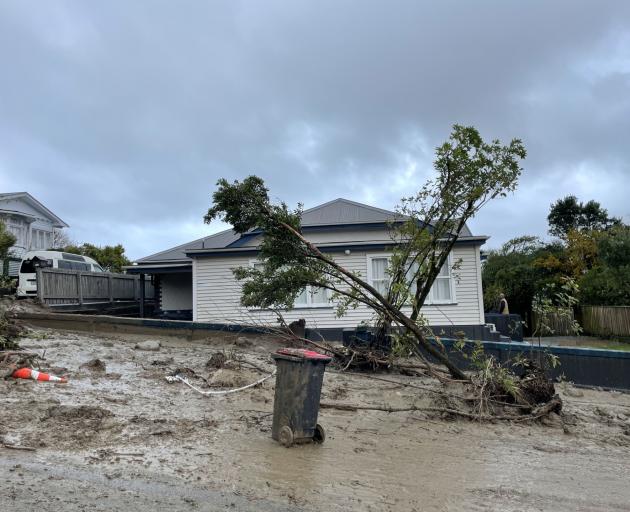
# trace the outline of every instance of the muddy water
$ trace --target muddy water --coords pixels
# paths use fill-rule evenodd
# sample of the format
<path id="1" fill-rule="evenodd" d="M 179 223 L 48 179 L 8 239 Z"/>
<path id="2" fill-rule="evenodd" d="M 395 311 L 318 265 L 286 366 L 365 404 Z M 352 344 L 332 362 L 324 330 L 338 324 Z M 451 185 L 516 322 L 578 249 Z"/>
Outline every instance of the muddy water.
<path id="1" fill-rule="evenodd" d="M 565 415 L 553 426 L 478 425 L 468 422 L 449 422 L 412 413 L 389 414 L 373 411 L 349 412 L 322 409 L 319 420 L 327 430 L 327 440 L 322 446 L 308 445 L 285 449 L 270 439 L 273 386 L 271 382 L 251 391 L 224 397 L 201 397 L 180 384 L 166 384 L 164 374 L 177 367 L 189 367 L 204 378 L 211 375 L 203 366 L 217 348 L 240 351 L 246 358 L 268 368 L 268 352 L 274 347 L 269 341 L 252 337 L 247 347 L 234 346 L 235 337 L 218 335 L 204 344 L 164 339 L 160 352 L 139 352 L 132 347 L 142 337 L 108 338 L 72 333 L 40 332 L 24 345 L 45 352 L 49 366 L 67 367 L 71 382 L 63 387 L 31 382 L 1 382 L 0 432 L 5 442 L 38 447 L 36 453 L 0 451 L 0 495 L 9 495 L 26 511 L 53 501 L 65 510 L 81 510 L 98 502 L 106 510 L 160 510 L 159 503 L 172 510 L 213 510 L 229 507 L 240 510 L 438 510 L 630 510 L 630 396 L 566 388 Z M 356 404 L 429 405 L 431 398 L 416 390 L 352 376 L 326 373 L 323 392 L 325 400 Z M 106 363 L 106 372 L 93 372 L 80 366 L 96 356 Z M 86 406 L 82 414 L 57 414 L 63 405 Z M 243 368 L 238 370 L 245 379 L 256 380 L 261 373 Z M 57 416 L 49 418 L 51 407 Z"/>

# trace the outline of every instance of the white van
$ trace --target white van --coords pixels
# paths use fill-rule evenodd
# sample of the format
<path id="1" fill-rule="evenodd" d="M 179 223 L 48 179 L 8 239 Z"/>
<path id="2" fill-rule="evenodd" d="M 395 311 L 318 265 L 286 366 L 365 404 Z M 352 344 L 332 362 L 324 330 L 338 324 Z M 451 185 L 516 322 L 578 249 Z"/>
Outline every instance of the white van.
<path id="1" fill-rule="evenodd" d="M 36 296 L 37 291 L 36 268 L 55 268 L 69 270 L 76 270 L 96 272 L 104 272 L 101 266 L 94 260 L 86 256 L 56 251 L 30 251 L 25 254 L 22 260 L 19 271 L 18 278 L 17 297 L 31 297 Z"/>

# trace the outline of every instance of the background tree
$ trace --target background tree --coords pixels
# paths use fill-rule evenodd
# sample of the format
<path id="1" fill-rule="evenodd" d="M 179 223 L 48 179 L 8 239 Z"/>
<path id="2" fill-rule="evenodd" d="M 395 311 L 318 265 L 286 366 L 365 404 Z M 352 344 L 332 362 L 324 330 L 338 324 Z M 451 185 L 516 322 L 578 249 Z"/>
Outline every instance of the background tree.
<path id="1" fill-rule="evenodd" d="M 581 302 L 587 305 L 605 305 L 630 306 L 630 226 L 621 224 L 612 228 L 598 239 L 598 261 L 591 269 L 582 276 L 579 282 Z"/>
<path id="2" fill-rule="evenodd" d="M 564 247 L 560 244 L 544 244 L 538 237 L 530 236 L 523 236 L 507 241 L 500 249 L 489 251 L 482 272 L 485 311 L 493 311 L 497 309 L 500 294 L 504 293 L 508 300 L 511 312 L 519 314 L 525 321 L 530 317 L 532 301 L 536 292 L 545 286 L 557 282 L 559 278 L 558 268 L 562 266 L 561 260 Z"/>
<path id="3" fill-rule="evenodd" d="M 496 140 L 486 144 L 475 128 L 455 125 L 448 141 L 436 149 L 435 169 L 436 177 L 423 186 L 416 195 L 403 199 L 399 211 L 400 217 L 390 228 L 395 247 L 392 251 L 388 271 L 390 280 L 386 290 L 376 289 L 364 277 L 341 266 L 330 255 L 323 253 L 303 236 L 301 228 L 301 205 L 291 211 L 285 203 L 272 204 L 262 179 L 255 176 L 231 183 L 221 178 L 213 195 L 213 205 L 205 216 L 207 224 L 218 217 L 231 225 L 238 234 L 258 228 L 263 234 L 259 255 L 263 268 L 240 267 L 233 270 L 235 277 L 244 281 L 241 302 L 244 306 L 266 308 L 278 311 L 292 309 L 295 299 L 307 285 L 331 290 L 339 316 L 362 303 L 374 312 L 376 323 L 385 323 L 405 331 L 405 348 L 423 359 L 430 369 L 422 349 L 444 364 L 453 376 L 464 380 L 467 376 L 439 349 L 428 341 L 426 326 L 420 310 L 437 276 L 466 222 L 490 200 L 514 190 L 521 172 L 519 161 L 527 155 L 521 141 L 515 139 L 505 147 Z"/>
<path id="4" fill-rule="evenodd" d="M 6 286 L 10 285 L 12 281 L 8 277 L 8 267 L 9 263 L 8 258 L 10 248 L 16 243 L 16 237 L 6 229 L 5 223 L 0 220 L 0 263 L 2 270 L 0 273 L 0 283 L 2 286 Z"/>
<path id="5" fill-rule="evenodd" d="M 565 239 L 571 231 L 582 231 L 605 230 L 612 226 L 620 224 L 620 219 L 608 216 L 608 211 L 601 207 L 600 203 L 591 200 L 586 203 L 581 203 L 573 194 L 560 199 L 551 205 L 550 212 L 548 216 L 549 234 Z"/>
<path id="6" fill-rule="evenodd" d="M 0 220 L 0 261 L 4 261 L 7 257 L 10 249 L 16 242 L 16 237 L 6 229 L 4 222 Z"/>
<path id="7" fill-rule="evenodd" d="M 52 245 L 51 249 L 56 250 L 61 250 L 65 247 L 72 246 L 77 246 L 72 241 L 67 231 L 60 229 L 56 229 L 53 232 Z"/>
<path id="8" fill-rule="evenodd" d="M 63 248 L 64 252 L 79 254 L 90 257 L 98 262 L 104 270 L 111 272 L 122 272 L 123 267 L 131 264 L 130 260 L 126 257 L 124 247 L 120 244 L 113 246 L 98 246 L 87 243 L 83 243 L 81 246 L 70 245 Z"/>

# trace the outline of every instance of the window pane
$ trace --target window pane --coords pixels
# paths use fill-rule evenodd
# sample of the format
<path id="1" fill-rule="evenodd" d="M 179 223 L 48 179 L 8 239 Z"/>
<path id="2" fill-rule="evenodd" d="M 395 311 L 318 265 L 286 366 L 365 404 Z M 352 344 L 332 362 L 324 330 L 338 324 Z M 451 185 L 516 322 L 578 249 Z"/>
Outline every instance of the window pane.
<path id="1" fill-rule="evenodd" d="M 386 294 L 388 290 L 389 280 L 390 279 L 382 279 L 378 280 L 373 280 L 372 285 L 376 288 L 378 292 L 382 295 Z"/>
<path id="2" fill-rule="evenodd" d="M 415 274 L 417 273 L 419 266 L 417 262 L 414 262 L 407 271 L 405 278 L 408 284 L 410 284 L 409 289 L 411 295 L 415 295 L 416 290 L 417 286 L 417 280 L 414 280 Z"/>
<path id="3" fill-rule="evenodd" d="M 297 305 L 306 305 L 307 303 L 307 297 L 306 290 L 303 290 L 296 298 L 294 304 Z"/>
<path id="4" fill-rule="evenodd" d="M 444 277 L 449 277 L 449 265 L 448 260 L 441 268 L 439 274 L 437 275 Z"/>
<path id="5" fill-rule="evenodd" d="M 388 277 L 386 273 L 387 268 L 388 264 L 388 258 L 375 258 L 371 260 L 372 264 L 372 278 L 374 281 L 382 279 L 387 279 Z"/>
<path id="6" fill-rule="evenodd" d="M 433 299 L 436 301 L 447 301 L 451 300 L 450 285 L 450 279 L 439 278 L 435 280 L 433 287 Z"/>
<path id="7" fill-rule="evenodd" d="M 311 304 L 328 304 L 328 290 L 325 288 L 315 287 L 311 287 L 310 291 L 311 297 Z"/>

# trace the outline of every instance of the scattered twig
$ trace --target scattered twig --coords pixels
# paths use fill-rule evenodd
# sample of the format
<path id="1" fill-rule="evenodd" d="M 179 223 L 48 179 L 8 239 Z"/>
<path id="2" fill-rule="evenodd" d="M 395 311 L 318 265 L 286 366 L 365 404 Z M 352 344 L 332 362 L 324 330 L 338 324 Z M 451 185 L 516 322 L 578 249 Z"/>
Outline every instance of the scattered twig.
<path id="1" fill-rule="evenodd" d="M 320 403 L 320 407 L 354 412 L 361 410 L 368 410 L 381 411 L 390 413 L 415 411 L 422 412 L 434 412 L 454 415 L 481 421 L 491 421 L 498 420 L 505 421 L 522 422 L 536 420 L 558 409 L 562 403 L 557 395 L 551 400 L 528 415 L 521 416 L 481 415 L 475 414 L 451 408 L 433 407 L 424 407 L 412 406 L 399 408 L 386 406 L 364 406 L 349 404 L 337 404 L 325 402 Z"/>
<path id="2" fill-rule="evenodd" d="M 16 445 L 9 444 L 5 443 L 1 443 L 1 446 L 7 449 L 17 450 L 22 451 L 29 451 L 33 452 L 36 451 L 36 448 L 32 447 Z"/>

